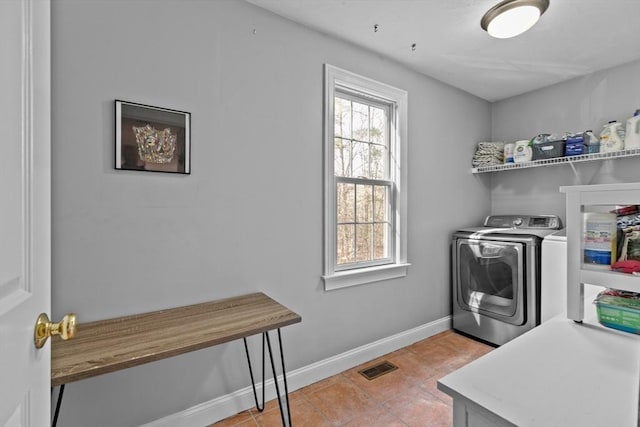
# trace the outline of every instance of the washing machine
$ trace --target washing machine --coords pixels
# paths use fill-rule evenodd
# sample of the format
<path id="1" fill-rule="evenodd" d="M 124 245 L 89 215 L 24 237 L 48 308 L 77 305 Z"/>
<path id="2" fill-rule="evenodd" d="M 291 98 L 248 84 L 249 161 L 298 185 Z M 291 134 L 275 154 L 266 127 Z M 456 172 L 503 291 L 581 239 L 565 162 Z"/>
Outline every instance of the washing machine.
<path id="1" fill-rule="evenodd" d="M 541 275 L 542 243 L 545 237 L 561 229 L 562 225 L 560 218 L 553 215 L 494 215 L 486 218 L 482 226 L 458 230 L 452 236 L 452 277 L 453 327 L 456 331 L 495 345 L 501 345 L 530 330 L 541 323 Z"/>

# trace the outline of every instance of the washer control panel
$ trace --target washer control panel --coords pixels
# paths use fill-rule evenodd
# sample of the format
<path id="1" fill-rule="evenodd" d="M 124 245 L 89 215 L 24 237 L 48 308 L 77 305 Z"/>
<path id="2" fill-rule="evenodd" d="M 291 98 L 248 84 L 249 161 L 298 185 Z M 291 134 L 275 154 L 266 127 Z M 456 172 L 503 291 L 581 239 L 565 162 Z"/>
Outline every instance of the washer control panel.
<path id="1" fill-rule="evenodd" d="M 532 229 L 544 229 L 546 230 L 561 229 L 562 225 L 560 218 L 554 215 L 494 215 L 486 217 L 484 227 L 499 228 Z"/>

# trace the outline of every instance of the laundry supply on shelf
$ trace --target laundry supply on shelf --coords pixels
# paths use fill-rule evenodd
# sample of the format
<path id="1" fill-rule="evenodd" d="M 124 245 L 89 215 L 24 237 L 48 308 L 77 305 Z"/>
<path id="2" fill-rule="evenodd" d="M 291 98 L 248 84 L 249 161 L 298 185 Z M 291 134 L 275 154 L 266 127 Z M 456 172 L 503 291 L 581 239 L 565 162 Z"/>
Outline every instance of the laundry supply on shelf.
<path id="1" fill-rule="evenodd" d="M 591 154 L 600 152 L 600 141 L 595 135 L 592 130 L 586 130 L 584 133 L 584 139 L 586 151 L 586 154 Z"/>
<path id="2" fill-rule="evenodd" d="M 620 206 L 611 211 L 617 215 L 617 257 L 618 261 L 633 261 L 640 262 L 640 206 L 636 205 Z"/>
<path id="3" fill-rule="evenodd" d="M 584 134 L 570 134 L 566 139 L 565 149 L 565 153 L 564 153 L 566 157 L 580 155 L 584 153 Z"/>
<path id="4" fill-rule="evenodd" d="M 504 144 L 504 156 L 503 154 L 504 162 L 505 164 L 510 163 L 514 163 L 514 155 L 515 143 L 511 142 Z"/>
<path id="5" fill-rule="evenodd" d="M 624 143 L 625 135 L 625 131 L 622 127 L 621 123 L 613 119 L 603 126 L 603 129 L 600 134 L 600 152 L 606 153 L 607 152 L 614 152 L 623 150 L 625 147 Z"/>
<path id="6" fill-rule="evenodd" d="M 496 165 L 503 164 L 504 160 L 504 142 L 481 142 L 477 144 L 477 148 L 472 160 L 472 166 L 476 167 L 486 165 Z"/>
<path id="7" fill-rule="evenodd" d="M 606 213 L 584 212 L 583 231 L 583 263 L 592 267 L 597 267 L 609 269 L 612 264 L 616 262 L 617 248 L 616 244 L 617 234 L 616 213 Z"/>
<path id="8" fill-rule="evenodd" d="M 640 148 L 640 109 L 637 109 L 634 113 L 634 115 L 628 119 L 626 123 L 625 140 L 625 149 L 631 149 Z"/>
<path id="9" fill-rule="evenodd" d="M 617 220 L 616 218 L 618 228 L 625 229 L 634 226 L 640 226 L 640 208 L 636 205 L 632 205 L 618 208 L 613 212 L 617 215 Z"/>
<path id="10" fill-rule="evenodd" d="M 636 334 L 640 333 L 640 294 L 632 292 L 613 289 L 606 289 L 600 292 L 594 301 L 596 308 L 599 322 L 604 326 Z"/>
<path id="11" fill-rule="evenodd" d="M 530 161 L 532 160 L 532 153 L 531 142 L 528 140 L 520 140 L 515 142 L 513 158 L 515 163 L 520 163 Z"/>
<path id="12" fill-rule="evenodd" d="M 532 160 L 550 159 L 564 156 L 566 140 L 565 136 L 561 136 L 552 134 L 546 138 L 546 141 L 537 143 L 532 145 Z"/>

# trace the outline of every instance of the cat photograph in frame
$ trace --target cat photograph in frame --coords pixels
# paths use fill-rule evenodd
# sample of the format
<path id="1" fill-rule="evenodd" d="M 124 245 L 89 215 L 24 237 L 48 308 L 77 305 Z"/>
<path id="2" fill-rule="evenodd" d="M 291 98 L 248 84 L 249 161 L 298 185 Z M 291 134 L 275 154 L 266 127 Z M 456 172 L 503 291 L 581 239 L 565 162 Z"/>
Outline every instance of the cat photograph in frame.
<path id="1" fill-rule="evenodd" d="M 115 168 L 121 170 L 128 170 L 190 174 L 190 113 L 181 111 L 118 100 L 115 100 L 115 116 L 116 120 L 115 139 Z"/>

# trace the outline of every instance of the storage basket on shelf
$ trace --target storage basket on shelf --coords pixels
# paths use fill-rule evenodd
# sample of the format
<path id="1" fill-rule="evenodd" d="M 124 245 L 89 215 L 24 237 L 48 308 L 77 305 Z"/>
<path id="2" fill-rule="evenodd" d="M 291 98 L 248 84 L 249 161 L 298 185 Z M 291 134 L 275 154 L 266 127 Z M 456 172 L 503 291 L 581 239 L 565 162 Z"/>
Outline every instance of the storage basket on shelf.
<path id="1" fill-rule="evenodd" d="M 637 293 L 608 289 L 599 293 L 594 303 L 595 303 L 599 322 L 604 326 L 636 334 L 640 334 L 640 294 Z"/>
<path id="2" fill-rule="evenodd" d="M 566 157 L 581 155 L 586 152 L 584 142 L 584 138 L 583 134 L 578 134 L 576 135 L 572 135 L 567 137 L 565 146 L 564 155 Z"/>
<path id="3" fill-rule="evenodd" d="M 539 143 L 532 146 L 533 152 L 533 160 L 549 159 L 552 158 L 563 157 L 565 153 L 565 140 L 557 140 L 555 141 L 551 141 Z"/>

